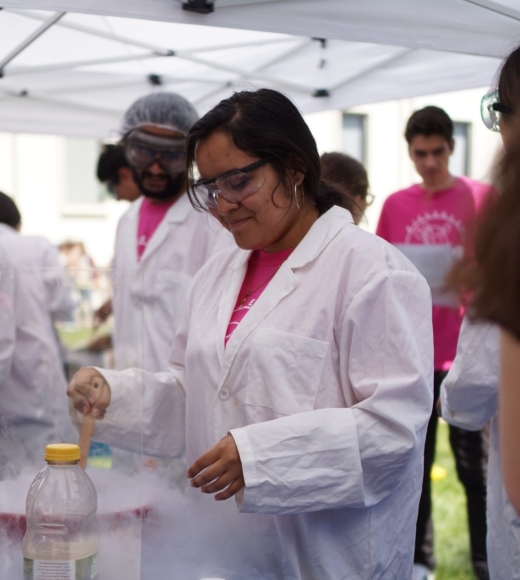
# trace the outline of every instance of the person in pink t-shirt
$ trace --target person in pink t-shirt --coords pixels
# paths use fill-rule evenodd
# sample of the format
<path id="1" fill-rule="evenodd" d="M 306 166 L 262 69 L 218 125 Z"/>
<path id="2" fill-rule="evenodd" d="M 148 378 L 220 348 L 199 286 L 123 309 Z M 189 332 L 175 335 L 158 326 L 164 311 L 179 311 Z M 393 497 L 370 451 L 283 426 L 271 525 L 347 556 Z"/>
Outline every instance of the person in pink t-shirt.
<path id="1" fill-rule="evenodd" d="M 454 360 L 463 313 L 453 296 L 444 291 L 444 280 L 447 269 L 454 257 L 462 253 L 468 237 L 468 231 L 490 190 L 488 186 L 463 177 L 455 177 L 449 173 L 449 159 L 454 150 L 453 123 L 445 111 L 437 107 L 429 106 L 414 113 L 408 121 L 405 134 L 409 147 L 409 155 L 423 181 L 389 196 L 384 204 L 378 225 L 377 234 L 403 251 L 426 277 L 432 290 L 434 339 L 434 400 L 437 401 L 441 384 Z M 470 432 L 450 425 L 450 442 L 456 461 L 458 476 L 466 491 L 467 498 L 472 560 L 478 579 L 488 578 L 486 551 L 486 480 L 487 458 L 486 437 L 480 432 Z M 430 474 L 435 454 L 436 429 L 438 417 L 434 403 L 426 437 L 423 488 L 417 524 L 414 574 L 413 579 L 426 580 L 433 577 L 432 571 L 435 566 L 431 512 Z"/>

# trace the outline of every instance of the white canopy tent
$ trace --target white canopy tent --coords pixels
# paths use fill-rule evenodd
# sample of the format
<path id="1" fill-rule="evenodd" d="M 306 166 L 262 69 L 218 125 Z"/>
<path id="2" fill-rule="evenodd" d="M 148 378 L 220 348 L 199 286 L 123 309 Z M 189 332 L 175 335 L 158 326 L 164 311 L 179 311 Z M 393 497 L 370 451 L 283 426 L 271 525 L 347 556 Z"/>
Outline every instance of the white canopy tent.
<path id="1" fill-rule="evenodd" d="M 517 0 L 337 0 L 216 0 L 213 5 L 209 0 L 3 0 L 0 23 L 0 131 L 42 132 L 102 137 L 117 129 L 121 115 L 134 99 L 151 90 L 173 90 L 186 96 L 202 113 L 234 90 L 264 86 L 276 88 L 290 95 L 304 112 L 349 107 L 359 104 L 474 87 L 490 84 L 504 55 L 520 40 L 520 9 Z M 214 10 L 206 14 L 185 10 L 186 6 Z"/>

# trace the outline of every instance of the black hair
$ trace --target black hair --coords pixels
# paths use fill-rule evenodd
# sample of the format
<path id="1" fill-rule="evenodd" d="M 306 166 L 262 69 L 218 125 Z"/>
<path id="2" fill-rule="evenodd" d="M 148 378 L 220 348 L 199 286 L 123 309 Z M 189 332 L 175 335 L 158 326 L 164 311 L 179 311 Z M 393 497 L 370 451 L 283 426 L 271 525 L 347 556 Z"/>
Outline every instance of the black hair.
<path id="1" fill-rule="evenodd" d="M 204 209 L 203 201 L 199 200 L 192 188 L 194 178 L 193 171 L 196 144 L 217 131 L 222 131 L 229 135 L 237 148 L 257 158 L 272 157 L 271 164 L 281 182 L 288 190 L 290 186 L 287 169 L 293 169 L 304 174 L 302 188 L 304 194 L 313 200 L 320 215 L 336 204 L 351 210 L 351 202 L 337 190 L 320 179 L 321 175 L 320 160 L 315 141 L 310 130 L 295 105 L 283 94 L 271 89 L 260 89 L 256 91 L 244 91 L 235 93 L 230 97 L 223 100 L 193 125 L 187 137 L 187 173 L 189 180 L 188 195 L 193 206 L 198 209 Z"/>
<path id="2" fill-rule="evenodd" d="M 98 180 L 103 183 L 110 182 L 116 184 L 119 182 L 118 169 L 125 167 L 129 167 L 123 148 L 119 145 L 106 144 L 103 148 L 98 160 L 97 168 L 97 172 L 96 172 Z"/>
<path id="3" fill-rule="evenodd" d="M 3 223 L 13 228 L 15 228 L 21 224 L 21 216 L 19 211 L 15 203 L 12 198 L 8 196 L 4 193 L 0 191 L 0 223 Z"/>
<path id="4" fill-rule="evenodd" d="M 407 123 L 405 134 L 405 138 L 408 144 L 418 135 L 423 135 L 428 137 L 434 135 L 442 136 L 449 144 L 453 139 L 453 122 L 446 112 L 441 108 L 434 106 L 428 106 L 413 113 Z"/>

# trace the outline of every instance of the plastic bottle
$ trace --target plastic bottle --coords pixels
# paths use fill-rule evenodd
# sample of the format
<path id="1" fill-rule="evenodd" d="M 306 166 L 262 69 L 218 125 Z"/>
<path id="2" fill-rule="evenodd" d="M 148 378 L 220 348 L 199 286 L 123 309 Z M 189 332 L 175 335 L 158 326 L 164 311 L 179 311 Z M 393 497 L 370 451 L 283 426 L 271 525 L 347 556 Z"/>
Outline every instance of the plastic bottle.
<path id="1" fill-rule="evenodd" d="M 46 447 L 45 459 L 48 465 L 40 471 L 31 485 L 26 501 L 27 530 L 22 543 L 22 549 L 24 560 L 24 580 L 98 580 L 98 562 L 99 534 L 96 516 L 97 504 L 97 495 L 94 485 L 84 470 L 79 467 L 80 451 L 78 445 L 64 444 L 53 444 Z"/>

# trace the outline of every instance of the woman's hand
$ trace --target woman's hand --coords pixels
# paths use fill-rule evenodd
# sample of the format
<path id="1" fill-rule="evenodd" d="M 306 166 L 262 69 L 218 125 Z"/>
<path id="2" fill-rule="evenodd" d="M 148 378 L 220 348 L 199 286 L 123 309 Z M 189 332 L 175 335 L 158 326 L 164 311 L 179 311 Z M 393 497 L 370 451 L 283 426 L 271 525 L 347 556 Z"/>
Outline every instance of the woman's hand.
<path id="1" fill-rule="evenodd" d="M 228 499 L 244 488 L 245 484 L 239 452 L 232 436 L 228 435 L 200 457 L 188 470 L 187 477 L 191 479 L 191 487 L 200 488 L 203 493 L 217 493 L 215 499 L 219 501 Z"/>
<path id="2" fill-rule="evenodd" d="M 97 419 L 102 419 L 110 402 L 111 397 L 110 388 L 108 384 L 100 373 L 93 368 L 89 367 L 83 367 L 74 375 L 67 389 L 67 394 L 72 400 L 74 408 L 85 415 L 89 413 Z"/>

